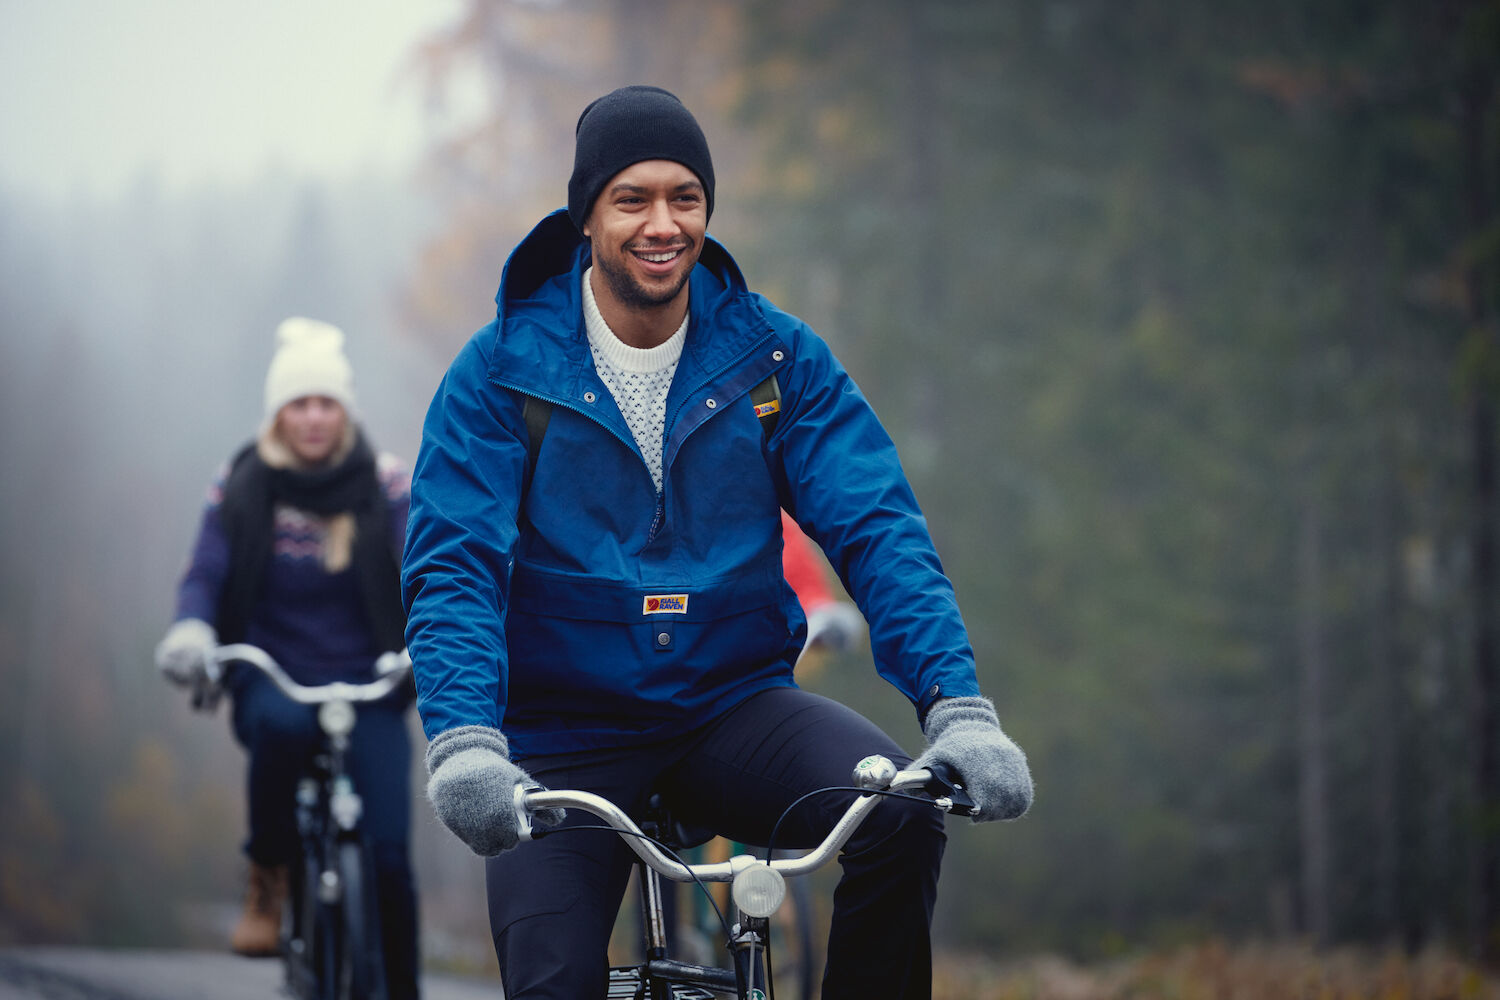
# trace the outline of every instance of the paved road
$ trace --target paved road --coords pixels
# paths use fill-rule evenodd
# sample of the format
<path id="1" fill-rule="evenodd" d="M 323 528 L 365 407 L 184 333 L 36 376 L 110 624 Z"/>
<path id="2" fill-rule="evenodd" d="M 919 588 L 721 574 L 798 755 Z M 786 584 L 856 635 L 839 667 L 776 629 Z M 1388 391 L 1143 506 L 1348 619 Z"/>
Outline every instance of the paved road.
<path id="1" fill-rule="evenodd" d="M 0 1000 L 273 1000 L 281 996 L 281 964 L 274 960 L 250 960 L 223 953 L 196 951 L 129 951 L 52 947 L 0 948 Z M 503 1000 L 497 984 L 429 975 L 423 979 L 423 1000 Z"/>

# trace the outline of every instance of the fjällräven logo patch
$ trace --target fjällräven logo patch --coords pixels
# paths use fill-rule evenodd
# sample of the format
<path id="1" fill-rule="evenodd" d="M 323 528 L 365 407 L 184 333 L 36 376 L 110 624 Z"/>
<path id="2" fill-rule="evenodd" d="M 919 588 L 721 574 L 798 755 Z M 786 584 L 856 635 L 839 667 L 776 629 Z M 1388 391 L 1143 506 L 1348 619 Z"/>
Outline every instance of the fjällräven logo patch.
<path id="1" fill-rule="evenodd" d="M 758 404 L 754 406 L 755 415 L 759 418 L 765 417 L 780 411 L 780 400 L 772 400 L 765 403 Z"/>
<path id="2" fill-rule="evenodd" d="M 688 600 L 688 594 L 673 594 L 669 595 L 649 595 L 644 597 L 643 606 L 643 614 L 649 615 L 670 613 L 685 614 Z"/>

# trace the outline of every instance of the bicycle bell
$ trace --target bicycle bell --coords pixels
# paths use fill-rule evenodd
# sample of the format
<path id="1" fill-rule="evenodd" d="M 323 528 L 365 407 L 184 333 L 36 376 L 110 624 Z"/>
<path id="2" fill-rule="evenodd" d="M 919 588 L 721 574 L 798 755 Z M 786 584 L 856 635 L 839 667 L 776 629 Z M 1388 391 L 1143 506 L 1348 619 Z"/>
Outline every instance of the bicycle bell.
<path id="1" fill-rule="evenodd" d="M 872 755 L 864 758 L 856 766 L 853 773 L 853 782 L 858 788 L 881 790 L 889 788 L 898 771 L 894 764 L 887 758 L 881 755 Z"/>

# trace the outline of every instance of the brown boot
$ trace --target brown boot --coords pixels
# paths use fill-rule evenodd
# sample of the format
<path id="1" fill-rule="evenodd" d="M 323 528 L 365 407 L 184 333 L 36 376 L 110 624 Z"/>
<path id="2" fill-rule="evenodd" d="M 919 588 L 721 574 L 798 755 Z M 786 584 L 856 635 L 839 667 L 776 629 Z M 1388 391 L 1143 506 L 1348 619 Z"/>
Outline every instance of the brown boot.
<path id="1" fill-rule="evenodd" d="M 265 867 L 251 862 L 244 911 L 231 936 L 231 948 L 235 953 L 250 957 L 267 957 L 279 954 L 281 921 L 288 890 L 288 874 L 286 866 Z"/>

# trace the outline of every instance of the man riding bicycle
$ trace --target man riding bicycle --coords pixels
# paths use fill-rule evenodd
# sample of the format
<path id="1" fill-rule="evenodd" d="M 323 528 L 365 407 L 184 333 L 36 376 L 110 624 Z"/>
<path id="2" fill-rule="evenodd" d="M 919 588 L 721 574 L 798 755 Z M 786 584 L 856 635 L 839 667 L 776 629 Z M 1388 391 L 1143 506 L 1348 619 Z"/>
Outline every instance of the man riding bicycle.
<path id="1" fill-rule="evenodd" d="M 807 791 L 847 783 L 855 760 L 872 752 L 911 762 L 888 735 L 847 707 L 797 688 L 792 671 L 807 628 L 782 572 L 781 507 L 821 546 L 867 620 L 877 669 L 914 703 L 929 743 L 919 763 L 946 762 L 957 770 L 986 820 L 1017 818 L 1033 795 L 1027 763 L 978 689 L 972 651 L 955 600 L 891 441 L 852 379 L 809 327 L 749 290 L 728 252 L 705 234 L 716 195 L 711 157 L 700 126 L 676 97 L 655 87 L 625 87 L 594 101 L 579 118 L 567 210 L 549 214 L 513 252 L 502 275 L 497 316 L 459 352 L 432 401 L 416 466 L 403 579 L 434 808 L 445 824 L 487 861 L 491 927 L 508 998 L 603 996 L 609 934 L 631 864 L 617 836 L 593 831 L 546 837 L 516 853 L 515 786 L 535 784 L 590 790 L 632 809 L 658 791 L 682 821 L 764 845 L 771 821 Z M 930 997 L 930 925 L 945 834 L 937 812 L 897 801 L 875 812 L 846 847 L 832 921 L 823 997 Z M 808 799 L 783 823 L 777 844 L 809 847 L 851 801 L 843 793 Z"/>

